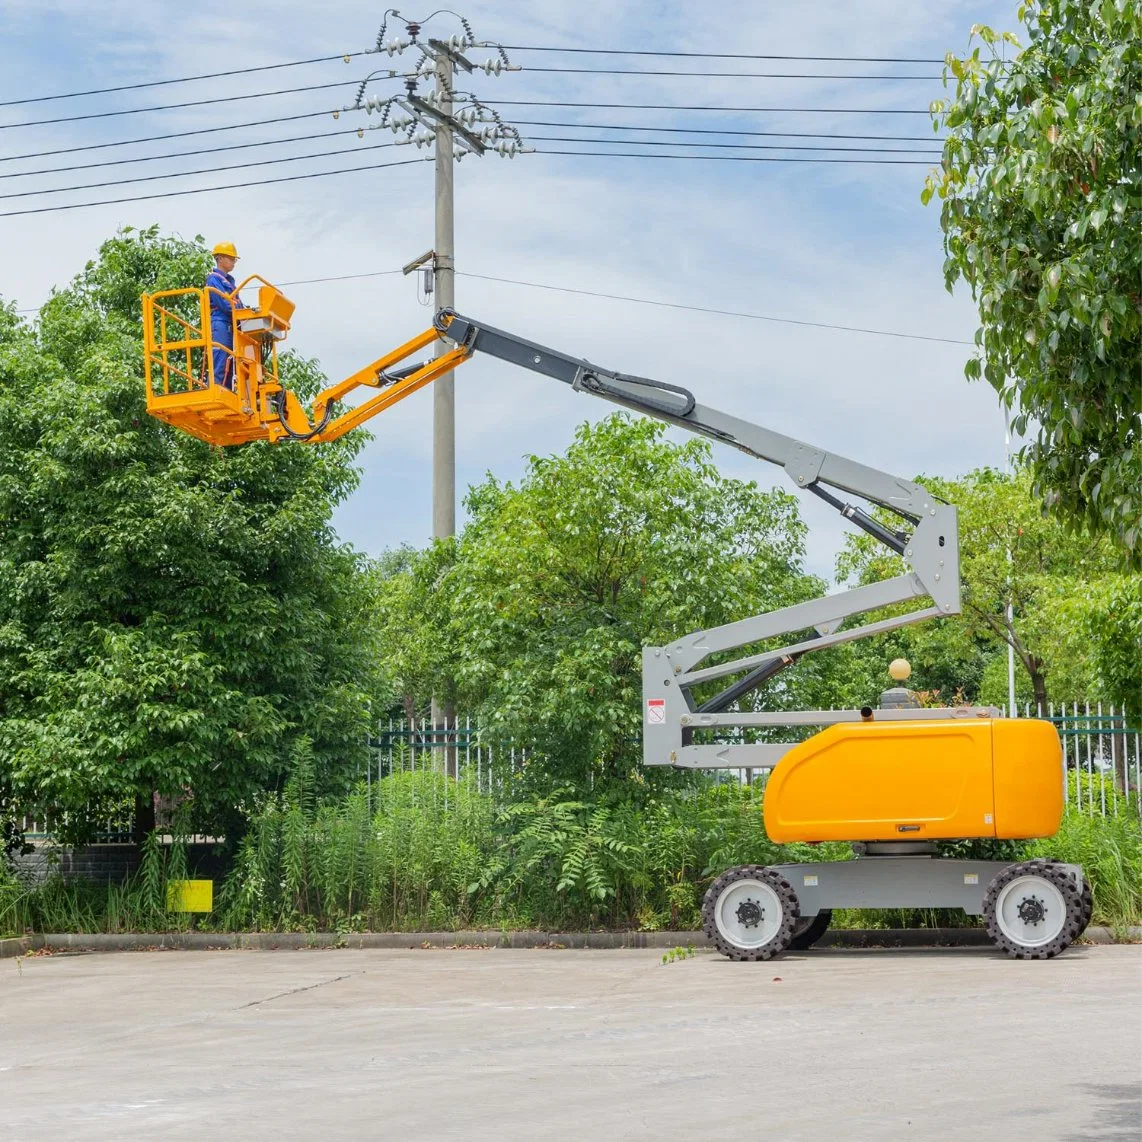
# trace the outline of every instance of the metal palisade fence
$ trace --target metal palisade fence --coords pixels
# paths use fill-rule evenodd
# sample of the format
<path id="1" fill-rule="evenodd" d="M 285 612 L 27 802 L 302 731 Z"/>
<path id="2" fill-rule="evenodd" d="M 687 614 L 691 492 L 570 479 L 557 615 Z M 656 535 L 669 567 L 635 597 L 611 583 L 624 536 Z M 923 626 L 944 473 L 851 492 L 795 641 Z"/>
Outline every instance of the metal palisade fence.
<path id="1" fill-rule="evenodd" d="M 1142 812 L 1142 718 L 1111 706 L 1064 703 L 1049 705 L 1044 713 L 1026 704 L 1015 716 L 1045 718 L 1055 725 L 1060 737 L 1062 760 L 1060 776 L 1065 802 L 1072 808 L 1092 815 L 1115 816 L 1124 811 Z M 507 740 L 481 728 L 476 719 L 464 715 L 446 723 L 388 718 L 369 738 L 368 766 L 357 777 L 371 787 L 389 775 L 427 771 L 451 774 L 501 804 L 511 798 L 512 778 L 536 757 L 536 750 L 527 744 Z M 130 813 L 101 817 L 96 827 L 96 840 L 126 842 L 131 836 Z M 63 822 L 28 818 L 23 823 L 29 841 L 49 841 Z M 446 801 L 452 796 L 449 782 L 442 783 L 442 794 Z M 726 780 L 730 775 L 711 772 L 712 779 Z M 734 770 L 732 780 L 741 780 L 740 773 Z"/>
<path id="2" fill-rule="evenodd" d="M 532 747 L 501 738 L 481 728 L 470 716 L 457 716 L 450 723 L 447 719 L 434 723 L 428 720 L 389 719 L 379 726 L 369 741 L 371 764 L 364 776 L 368 786 L 390 775 L 430 771 L 446 773 L 474 784 L 475 789 L 500 801 L 507 798 L 511 777 L 529 763 L 535 752 Z"/>
<path id="3" fill-rule="evenodd" d="M 1114 815 L 1131 806 L 1142 812 L 1142 719 L 1112 706 L 1071 703 L 1049 704 L 1046 711 L 1028 704 L 1019 713 L 1025 717 L 1041 717 L 1051 721 L 1059 733 L 1062 750 L 1062 777 L 1065 802 L 1077 809 L 1102 816 Z"/>
<path id="4" fill-rule="evenodd" d="M 1142 720 L 1112 706 L 1072 703 L 1050 704 L 1045 712 L 1033 710 L 1029 703 L 1016 711 L 1016 717 L 1041 717 L 1052 722 L 1059 733 L 1062 755 L 1060 778 L 1066 805 L 1093 815 L 1113 816 L 1130 807 L 1142 812 Z M 451 773 L 475 783 L 475 788 L 499 800 L 509 795 L 510 777 L 529 763 L 535 752 L 530 746 L 494 738 L 479 728 L 478 721 L 468 716 L 444 724 L 391 718 L 377 730 L 370 743 L 373 762 L 368 778 L 370 783 L 390 774 L 428 770 Z M 712 778 L 726 777 L 711 770 Z"/>

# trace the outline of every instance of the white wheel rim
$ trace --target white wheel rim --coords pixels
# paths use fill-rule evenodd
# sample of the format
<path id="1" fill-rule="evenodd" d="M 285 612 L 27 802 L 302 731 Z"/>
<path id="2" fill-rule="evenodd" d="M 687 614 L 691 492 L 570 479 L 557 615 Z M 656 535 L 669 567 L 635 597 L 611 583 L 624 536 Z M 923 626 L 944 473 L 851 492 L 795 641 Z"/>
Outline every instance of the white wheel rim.
<path id="1" fill-rule="evenodd" d="M 752 949 L 768 944 L 780 931 L 783 920 L 782 900 L 770 885 L 755 879 L 743 879 L 730 884 L 718 898 L 714 909 L 716 927 L 723 938 L 736 947 Z"/>
<path id="2" fill-rule="evenodd" d="M 1025 875 L 1015 879 L 1001 889 L 996 902 L 996 919 L 1001 932 L 1013 942 L 1023 947 L 1033 948 L 1045 945 L 1056 939 L 1063 930 L 1066 922 L 1067 903 L 1060 889 L 1048 879 L 1034 875 Z"/>

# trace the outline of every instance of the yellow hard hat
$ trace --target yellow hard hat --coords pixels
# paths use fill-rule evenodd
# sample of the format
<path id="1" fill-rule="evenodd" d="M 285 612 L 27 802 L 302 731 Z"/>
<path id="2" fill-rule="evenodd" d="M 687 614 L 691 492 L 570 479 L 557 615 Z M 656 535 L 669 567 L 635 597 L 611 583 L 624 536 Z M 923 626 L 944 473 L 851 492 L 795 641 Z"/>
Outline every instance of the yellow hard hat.
<path id="1" fill-rule="evenodd" d="M 237 253 L 235 245 L 231 242 L 223 242 L 218 244 L 213 248 L 212 253 L 216 257 L 220 255 L 227 256 L 237 259 L 239 256 Z"/>

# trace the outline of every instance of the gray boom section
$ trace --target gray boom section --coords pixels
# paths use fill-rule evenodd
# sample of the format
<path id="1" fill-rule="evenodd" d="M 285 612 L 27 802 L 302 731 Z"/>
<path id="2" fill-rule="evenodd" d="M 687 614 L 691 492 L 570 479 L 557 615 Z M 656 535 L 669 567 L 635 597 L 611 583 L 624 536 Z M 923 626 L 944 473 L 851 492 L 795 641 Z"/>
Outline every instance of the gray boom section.
<path id="1" fill-rule="evenodd" d="M 684 723 L 696 728 L 727 726 L 757 727 L 787 725 L 828 725 L 872 720 L 886 722 L 909 721 L 950 721 L 991 719 L 1001 716 L 996 707 L 965 707 L 948 708 L 918 708 L 876 709 L 868 718 L 859 710 L 820 710 L 753 712 L 741 712 L 730 714 L 697 712 L 683 719 Z"/>
<path id="2" fill-rule="evenodd" d="M 682 739 L 695 705 L 689 690 L 700 683 L 757 668 L 791 664 L 805 653 L 887 631 L 905 624 L 960 612 L 959 544 L 956 508 L 938 500 L 922 486 L 745 420 L 701 405 L 686 388 L 604 368 L 444 309 L 434 319 L 438 334 L 472 353 L 480 352 L 559 381 L 572 387 L 736 448 L 749 455 L 784 468 L 795 486 L 813 491 L 880 542 L 902 555 L 910 570 L 891 579 L 684 636 L 667 647 L 646 647 L 643 652 L 644 760 L 646 764 L 770 767 L 789 747 L 778 742 L 720 746 L 694 745 Z M 758 644 L 787 633 L 817 632 L 776 650 L 761 651 L 697 671 L 696 666 L 708 656 Z M 871 610 L 926 597 L 934 604 L 889 619 L 839 631 L 844 621 Z M 887 529 L 860 508 L 840 501 L 823 487 L 855 495 L 895 514 L 905 524 L 902 533 Z M 715 725 L 746 725 L 740 721 L 719 720 Z M 776 671 L 757 670 L 762 680 Z"/>

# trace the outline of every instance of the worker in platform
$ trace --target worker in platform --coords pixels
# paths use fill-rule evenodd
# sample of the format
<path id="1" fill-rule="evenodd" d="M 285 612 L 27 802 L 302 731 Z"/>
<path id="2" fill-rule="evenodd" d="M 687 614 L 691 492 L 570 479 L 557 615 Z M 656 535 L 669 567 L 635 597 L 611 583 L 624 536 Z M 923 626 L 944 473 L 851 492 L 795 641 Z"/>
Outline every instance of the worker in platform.
<path id="1" fill-rule="evenodd" d="M 209 291 L 211 338 L 215 346 L 212 353 L 212 373 L 214 382 L 231 391 L 235 390 L 235 370 L 233 356 L 233 312 L 235 308 L 244 308 L 244 304 L 236 294 L 236 284 L 233 273 L 238 257 L 234 243 L 224 242 L 215 246 L 212 251 L 216 266 L 208 273 L 205 284 Z"/>

